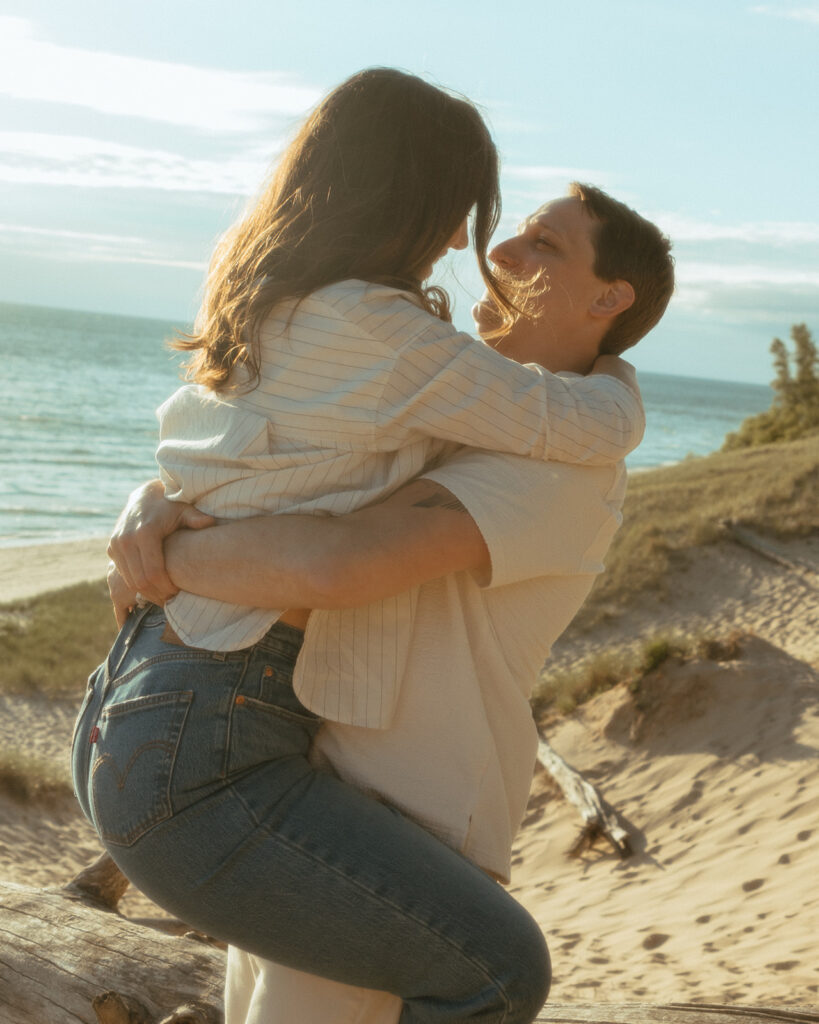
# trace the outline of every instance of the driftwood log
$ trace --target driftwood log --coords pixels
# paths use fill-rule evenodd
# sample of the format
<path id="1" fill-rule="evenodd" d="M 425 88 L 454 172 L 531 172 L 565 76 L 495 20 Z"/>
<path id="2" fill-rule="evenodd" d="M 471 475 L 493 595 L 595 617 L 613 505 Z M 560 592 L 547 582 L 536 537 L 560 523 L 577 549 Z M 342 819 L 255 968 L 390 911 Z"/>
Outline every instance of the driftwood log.
<path id="1" fill-rule="evenodd" d="M 577 855 L 592 844 L 599 837 L 605 838 L 622 859 L 628 857 L 633 853 L 628 832 L 621 822 L 617 814 L 603 799 L 594 786 L 554 751 L 543 737 L 539 737 L 538 750 L 538 761 L 555 781 L 568 801 L 577 807 L 583 820 L 583 828 L 569 851 L 573 855 Z"/>
<path id="2" fill-rule="evenodd" d="M 64 888 L 40 889 L 0 882 L 0 1024 L 218 1024 L 223 1020 L 222 1003 L 225 964 L 222 952 L 186 937 L 174 937 L 121 917 L 114 907 L 129 883 L 105 855 Z M 548 1003 L 536 1020 L 541 1024 L 783 1024 L 819 1022 L 819 1007 L 759 1007 L 680 1003 L 657 1005 L 638 1003 Z M 319 1024 L 323 1022 L 295 1021 L 291 1024 Z"/>
<path id="3" fill-rule="evenodd" d="M 226 959 L 221 951 L 193 938 L 172 936 L 122 917 L 114 907 L 129 883 L 106 855 L 63 888 L 40 889 L 0 882 L 0 1024 L 219 1024 L 223 1019 L 222 1000 Z"/>
<path id="4" fill-rule="evenodd" d="M 538 1024 L 777 1024 L 793 1024 L 797 1022 L 819 1022 L 819 1007 L 790 1007 L 786 1008 L 735 1006 L 712 1004 L 673 1003 L 662 1005 L 619 1003 L 577 1004 L 556 1003 L 547 1005 L 541 1015 L 537 1017 Z"/>
<path id="5" fill-rule="evenodd" d="M 800 575 L 805 582 L 819 588 L 819 567 L 812 563 L 805 560 L 786 555 L 773 543 L 769 540 L 731 520 L 723 520 L 722 525 L 732 541 L 770 561 Z"/>

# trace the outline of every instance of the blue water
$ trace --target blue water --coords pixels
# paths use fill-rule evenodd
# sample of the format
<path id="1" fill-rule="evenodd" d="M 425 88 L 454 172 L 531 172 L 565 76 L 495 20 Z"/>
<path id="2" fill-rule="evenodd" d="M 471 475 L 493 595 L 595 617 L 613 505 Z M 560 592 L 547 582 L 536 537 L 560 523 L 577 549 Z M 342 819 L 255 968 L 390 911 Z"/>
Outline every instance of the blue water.
<path id="1" fill-rule="evenodd" d="M 108 534 L 130 490 L 156 473 L 153 452 L 157 441 L 156 407 L 179 385 L 179 353 L 169 353 L 164 343 L 178 325 L 154 320 L 0 304 L 0 364 L 2 371 L 0 414 L 0 546 Z M 766 386 L 709 381 L 644 373 L 639 376 L 649 424 L 643 445 L 626 460 L 631 468 L 645 468 L 677 462 L 689 454 L 703 455 L 720 447 L 726 433 L 737 428 L 743 419 L 770 406 L 772 391 Z"/>

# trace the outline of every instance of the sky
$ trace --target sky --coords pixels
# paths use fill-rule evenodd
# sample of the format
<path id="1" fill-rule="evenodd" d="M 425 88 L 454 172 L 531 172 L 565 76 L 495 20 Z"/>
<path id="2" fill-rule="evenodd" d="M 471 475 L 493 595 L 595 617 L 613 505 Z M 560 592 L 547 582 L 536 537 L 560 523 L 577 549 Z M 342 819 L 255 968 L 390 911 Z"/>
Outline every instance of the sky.
<path id="1" fill-rule="evenodd" d="M 469 97 L 481 106 L 501 152 L 504 211 L 496 241 L 513 233 L 520 220 L 576 179 L 598 185 L 657 223 L 673 239 L 677 270 L 677 291 L 663 323 L 629 355 L 639 370 L 764 383 L 772 377 L 769 343 L 802 320 L 819 332 L 819 144 L 819 1 L 754 3 L 750 0 L 521 0 L 508 6 L 485 0 L 377 0 L 302 0 L 289 6 L 269 0 L 0 0 L 0 301 L 139 315 L 187 323 L 194 317 L 212 245 L 245 208 L 300 119 L 331 88 L 361 67 L 397 66 Z M 443 260 L 436 274 L 456 299 L 455 323 L 470 330 L 469 310 L 482 287 L 467 253 Z"/>

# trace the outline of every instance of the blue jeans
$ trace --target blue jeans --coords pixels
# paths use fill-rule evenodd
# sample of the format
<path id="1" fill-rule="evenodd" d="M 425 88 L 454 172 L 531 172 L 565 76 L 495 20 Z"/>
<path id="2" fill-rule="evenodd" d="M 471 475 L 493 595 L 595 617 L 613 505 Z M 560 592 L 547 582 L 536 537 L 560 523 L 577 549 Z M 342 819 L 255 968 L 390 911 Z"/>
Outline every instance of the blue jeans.
<path id="1" fill-rule="evenodd" d="M 292 671 L 303 634 L 279 624 L 252 648 L 223 654 L 185 647 L 167 632 L 163 610 L 151 606 L 130 616 L 103 665 L 92 675 L 75 730 L 71 762 L 78 800 L 109 853 L 131 881 L 157 903 L 197 929 L 267 959 L 354 985 L 391 991 L 404 1000 L 401 1024 L 473 1021 L 513 1024 L 532 1021 L 547 997 L 550 975 L 548 952 L 540 930 L 527 912 L 481 870 L 395 811 L 309 764 L 306 754 L 321 720 L 302 706 L 292 689 Z"/>

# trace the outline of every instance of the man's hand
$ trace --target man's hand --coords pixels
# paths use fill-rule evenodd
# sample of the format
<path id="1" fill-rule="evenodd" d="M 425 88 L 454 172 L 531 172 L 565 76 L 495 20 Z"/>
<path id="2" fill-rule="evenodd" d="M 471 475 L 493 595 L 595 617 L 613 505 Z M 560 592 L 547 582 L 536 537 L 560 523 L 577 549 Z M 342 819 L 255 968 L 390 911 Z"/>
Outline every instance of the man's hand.
<path id="1" fill-rule="evenodd" d="M 166 500 L 160 480 L 154 480 L 133 492 L 118 519 L 108 546 L 108 554 L 114 564 L 120 578 L 112 585 L 109 571 L 109 587 L 118 622 L 120 622 L 120 609 L 125 608 L 129 599 L 132 607 L 138 596 L 157 604 L 163 604 L 179 591 L 166 572 L 163 545 L 166 537 L 181 528 L 201 529 L 215 524 L 213 517 L 199 511 L 192 505 Z"/>
<path id="2" fill-rule="evenodd" d="M 138 600 L 136 592 L 129 587 L 112 561 L 108 566 L 107 582 L 115 617 L 118 627 L 122 627 L 130 612 L 136 605 Z"/>

